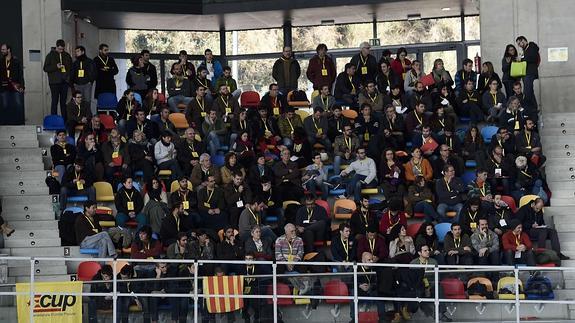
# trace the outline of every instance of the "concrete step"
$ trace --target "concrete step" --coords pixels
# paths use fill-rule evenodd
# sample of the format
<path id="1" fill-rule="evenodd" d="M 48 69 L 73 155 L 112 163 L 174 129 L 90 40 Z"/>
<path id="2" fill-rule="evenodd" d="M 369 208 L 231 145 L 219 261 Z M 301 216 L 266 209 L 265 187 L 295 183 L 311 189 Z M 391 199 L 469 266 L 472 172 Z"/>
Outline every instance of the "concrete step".
<path id="1" fill-rule="evenodd" d="M 575 113 L 571 113 L 569 112 L 567 113 L 545 113 L 542 115 L 544 124 L 544 128 L 553 127 L 560 125 L 561 122 L 575 124 Z"/>
<path id="2" fill-rule="evenodd" d="M 12 186 L 8 187 L 4 186 L 0 187 L 0 195 L 5 196 L 9 195 L 16 196 L 40 195 L 49 195 L 49 190 L 46 184 L 42 182 L 42 185 L 34 185 Z"/>
<path id="3" fill-rule="evenodd" d="M 547 135 L 549 136 L 544 136 L 541 138 L 542 142 L 542 146 L 544 150 L 545 150 L 547 146 L 551 143 L 551 147 L 553 148 L 557 147 L 559 148 L 563 147 L 564 149 L 568 149 L 573 146 L 573 136 L 559 135 Z"/>
<path id="4" fill-rule="evenodd" d="M 48 229 L 40 228 L 42 229 L 24 230 L 20 229 L 15 231 L 10 237 L 5 237 L 4 239 L 5 241 L 22 240 L 26 240 L 49 239 L 59 239 L 59 234 L 58 230 Z"/>
<path id="5" fill-rule="evenodd" d="M 42 268 L 53 266 L 66 266 L 66 261 L 62 260 L 34 260 L 35 267 Z M 30 261 L 26 260 L 11 260 L 9 261 L 8 262 L 8 267 L 29 267 L 30 265 Z"/>
<path id="6" fill-rule="evenodd" d="M 37 138 L 21 138 L 23 139 L 11 140 L 0 140 L 0 149 L 9 149 L 30 148 L 34 148 L 39 147 Z"/>
<path id="7" fill-rule="evenodd" d="M 558 222 L 556 218 L 554 218 L 555 223 L 555 227 L 558 232 L 568 232 L 575 233 L 575 223 L 570 223 L 573 221 L 566 223 L 564 223 Z"/>
<path id="8" fill-rule="evenodd" d="M 44 210 L 37 212 L 31 212 L 21 211 L 10 213 L 7 212 L 3 215 L 4 219 L 10 222 L 13 221 L 25 221 L 48 220 L 54 220 L 55 216 L 54 212 L 48 207 L 51 206 L 51 201 L 50 204 L 44 205 Z"/>
<path id="9" fill-rule="evenodd" d="M 575 206 L 575 199 L 571 197 L 572 198 L 557 198 L 554 196 L 552 196 L 550 203 L 551 205 L 556 206 Z"/>
<path id="10" fill-rule="evenodd" d="M 14 229 L 23 231 L 30 230 L 53 230 L 58 231 L 58 222 L 54 220 L 48 220 L 44 221 L 40 220 L 36 221 L 37 220 L 30 220 L 26 221 L 11 221 L 10 224 Z"/>
<path id="11" fill-rule="evenodd" d="M 548 159 L 570 159 L 575 157 L 575 150 L 572 149 L 574 148 L 564 149 L 565 148 L 550 149 L 546 146 L 542 146 L 544 147 L 543 153 Z"/>
<path id="12" fill-rule="evenodd" d="M 575 122 L 564 122 L 566 123 L 561 123 L 556 127 L 544 127 L 544 128 L 540 130 L 540 135 L 541 137 L 552 136 L 573 136 L 575 135 L 575 131 L 572 126 L 575 126 Z"/>
<path id="13" fill-rule="evenodd" d="M 19 195 L 15 196 L 2 196 L 2 203 L 4 214 L 12 213 L 16 213 L 18 215 L 31 215 L 51 210 L 48 206 L 49 206 L 52 201 L 52 197 L 49 195 L 32 195 L 22 196 Z"/>
<path id="14" fill-rule="evenodd" d="M 561 190 L 571 190 L 569 191 L 575 190 L 575 181 L 548 181 L 549 186 L 553 192 Z"/>
<path id="15" fill-rule="evenodd" d="M 558 191 L 553 191 L 552 197 L 553 199 L 557 197 L 558 198 L 575 198 L 575 189 L 574 191 L 568 190 L 556 190 Z"/>
<path id="16" fill-rule="evenodd" d="M 36 275 L 42 276 L 59 275 L 67 275 L 67 268 L 64 264 L 64 266 L 56 266 L 42 267 L 35 267 L 34 271 Z M 16 277 L 17 280 L 19 276 L 30 276 L 30 266 L 24 266 L 22 267 L 12 267 L 8 269 L 8 275 L 12 277 Z"/>
<path id="17" fill-rule="evenodd" d="M 13 256 L 36 257 L 65 257 L 64 248 L 70 248 L 70 256 L 73 257 L 80 256 L 79 250 L 79 246 L 71 246 L 69 247 L 41 247 L 31 248 L 27 247 L 21 248 L 17 247 L 13 248 L 9 248 L 7 247 L 2 250 L 7 250 L 8 253 Z"/>
<path id="18" fill-rule="evenodd" d="M 59 274 L 57 275 L 49 275 L 43 276 L 45 275 L 35 276 L 34 282 L 67 282 L 73 280 L 71 279 L 72 275 L 66 274 Z M 17 276 L 16 279 L 16 283 L 26 283 L 30 281 L 30 279 L 29 275 L 27 276 Z"/>
<path id="19" fill-rule="evenodd" d="M 58 247 L 62 245 L 60 239 L 48 238 L 44 239 L 40 238 L 35 238 L 33 239 L 23 239 L 13 240 L 5 239 L 4 244 L 5 248 L 28 248 L 33 249 L 47 247 Z M 36 256 L 40 256 L 42 254 L 36 254 Z"/>
<path id="20" fill-rule="evenodd" d="M 42 160 L 38 161 L 40 162 L 27 163 L 13 164 L 0 164 L 0 171 L 8 172 L 9 171 L 15 171 L 13 172 L 20 171 L 24 172 L 33 171 L 43 171 L 46 169 Z"/>

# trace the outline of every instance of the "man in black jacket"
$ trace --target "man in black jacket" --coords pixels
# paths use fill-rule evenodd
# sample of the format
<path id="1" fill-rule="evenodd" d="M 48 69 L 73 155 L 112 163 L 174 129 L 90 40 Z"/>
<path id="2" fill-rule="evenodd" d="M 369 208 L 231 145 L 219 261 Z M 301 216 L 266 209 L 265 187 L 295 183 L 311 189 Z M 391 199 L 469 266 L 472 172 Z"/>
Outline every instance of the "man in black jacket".
<path id="1" fill-rule="evenodd" d="M 520 36 L 516 38 L 517 45 L 523 50 L 523 54 L 522 61 L 527 62 L 526 74 L 523 80 L 524 86 L 524 90 L 527 100 L 531 102 L 532 105 L 536 110 L 538 106 L 534 91 L 533 85 L 535 80 L 538 79 L 538 68 L 540 61 L 539 48 L 537 44 L 533 42 L 528 42 L 525 36 Z"/>
<path id="2" fill-rule="evenodd" d="M 544 220 L 543 215 L 544 201 L 538 197 L 520 208 L 516 213 L 515 217 L 520 220 L 526 233 L 528 233 L 531 239 L 537 239 L 537 246 L 541 248 L 545 247 L 547 238 L 551 241 L 551 247 L 557 254 L 561 260 L 568 260 L 570 258 L 562 254 L 561 251 L 558 235 L 556 230 L 547 226 Z"/>
<path id="3" fill-rule="evenodd" d="M 148 87 L 148 91 L 156 88 L 158 84 L 157 71 L 155 65 L 150 62 L 150 51 L 146 49 L 145 49 L 143 50 L 142 50 L 140 54 L 141 54 L 144 60 L 144 66 L 143 68 L 144 72 L 148 77 L 146 82 Z"/>
<path id="4" fill-rule="evenodd" d="M 24 108 L 23 104 L 25 83 L 24 85 L 23 67 L 21 61 L 12 54 L 11 47 L 7 44 L 2 44 L 0 47 L 1 58 L 0 59 L 0 97 L 4 111 L 0 115 L 0 125 L 18 125 L 24 123 Z"/>
<path id="5" fill-rule="evenodd" d="M 370 53 L 371 45 L 367 42 L 362 42 L 360 45 L 360 52 L 352 57 L 350 63 L 354 65 L 358 74 L 360 82 L 363 86 L 366 86 L 367 81 L 375 81 L 378 70 L 378 64 L 376 58 Z"/>
<path id="6" fill-rule="evenodd" d="M 91 284 L 90 287 L 90 293 L 112 293 L 113 291 L 112 279 L 113 275 L 113 268 L 109 265 L 105 265 L 90 279 L 93 281 L 104 281 L 106 282 Z M 113 307 L 113 300 L 112 296 L 106 296 L 102 297 L 98 296 L 94 296 L 89 298 L 88 307 L 88 319 L 89 323 L 98 323 L 97 310 L 111 310 Z"/>
<path id="7" fill-rule="evenodd" d="M 65 52 L 65 44 L 64 40 L 60 39 L 56 41 L 56 47 L 48 53 L 45 59 L 43 69 L 46 74 L 47 72 L 51 94 L 51 114 L 56 116 L 57 112 L 58 102 L 60 103 L 60 112 L 65 121 L 66 119 L 66 102 L 70 79 L 70 72 L 72 65 L 72 59 L 69 53 Z"/>
<path id="8" fill-rule="evenodd" d="M 66 208 L 68 196 L 87 195 L 89 200 L 95 200 L 95 190 L 93 186 L 93 179 L 92 175 L 84 170 L 84 160 L 78 157 L 74 162 L 74 166 L 67 169 L 62 179 L 60 194 L 60 208 L 62 211 Z"/>
<path id="9" fill-rule="evenodd" d="M 96 107 L 95 105 L 91 105 L 92 97 L 92 85 L 96 77 L 96 72 L 93 60 L 87 57 L 85 53 L 86 51 L 83 46 L 77 46 L 75 49 L 75 55 L 76 59 L 72 65 L 71 73 L 70 75 L 71 83 L 74 87 L 74 89 L 81 92 L 84 100 L 90 104 L 92 115 L 97 114 Z"/>

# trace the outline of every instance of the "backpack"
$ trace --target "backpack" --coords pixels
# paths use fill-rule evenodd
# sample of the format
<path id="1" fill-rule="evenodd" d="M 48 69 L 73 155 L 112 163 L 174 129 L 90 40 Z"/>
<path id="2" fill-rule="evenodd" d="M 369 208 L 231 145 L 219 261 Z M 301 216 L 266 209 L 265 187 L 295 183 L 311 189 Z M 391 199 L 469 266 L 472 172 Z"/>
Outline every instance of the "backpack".
<path id="1" fill-rule="evenodd" d="M 58 222 L 58 227 L 62 246 L 74 246 L 78 245 L 75 234 L 75 222 L 77 217 L 82 215 L 82 213 L 75 213 L 69 210 L 62 213 Z"/>
<path id="2" fill-rule="evenodd" d="M 289 101 L 305 101 L 309 102 L 306 92 L 302 90 L 295 90 L 291 92 L 291 96 L 289 97 Z"/>
<path id="3" fill-rule="evenodd" d="M 45 180 L 45 182 L 49 189 L 49 194 L 51 195 L 55 195 L 60 193 L 60 184 L 57 179 L 53 176 L 47 176 Z"/>
<path id="4" fill-rule="evenodd" d="M 493 286 L 491 281 L 485 277 L 475 277 L 468 280 L 467 287 L 468 294 L 470 299 L 493 299 Z"/>
<path id="5" fill-rule="evenodd" d="M 554 299 L 554 295 L 552 286 L 551 282 L 549 278 L 541 275 L 540 273 L 536 273 L 528 279 L 526 285 L 525 292 L 527 299 L 536 300 L 549 300 Z"/>

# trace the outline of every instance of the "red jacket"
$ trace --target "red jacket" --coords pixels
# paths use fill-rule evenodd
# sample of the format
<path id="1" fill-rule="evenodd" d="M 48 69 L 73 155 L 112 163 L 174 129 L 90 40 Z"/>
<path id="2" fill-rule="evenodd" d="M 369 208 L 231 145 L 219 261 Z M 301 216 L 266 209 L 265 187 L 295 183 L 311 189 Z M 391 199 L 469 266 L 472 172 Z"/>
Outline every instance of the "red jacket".
<path id="1" fill-rule="evenodd" d="M 330 57 L 326 55 L 323 64 L 321 60 L 318 55 L 314 55 L 310 60 L 306 73 L 308 79 L 312 82 L 314 90 L 320 90 L 321 86 L 325 85 L 329 86 L 331 91 L 331 87 L 335 81 L 336 75 L 337 75 L 335 65 L 333 61 Z M 322 69 L 324 69 L 324 65 L 327 71 L 327 75 L 322 75 Z"/>
<path id="2" fill-rule="evenodd" d="M 146 245 L 141 242 L 136 242 L 132 243 L 131 248 L 131 259 L 146 259 L 151 257 L 154 258 L 159 258 L 163 250 L 162 247 L 162 243 L 158 240 L 151 240 L 150 245 Z"/>
<path id="3" fill-rule="evenodd" d="M 410 69 L 404 69 L 401 63 L 398 59 L 394 59 L 391 63 L 391 69 L 400 77 L 403 82 L 404 80 L 403 74 L 406 73 Z M 405 58 L 404 62 L 406 63 L 404 64 L 411 66 L 411 62 L 409 59 Z"/>
<path id="4" fill-rule="evenodd" d="M 517 245 L 516 237 L 510 229 L 509 231 L 508 231 L 502 235 L 502 242 L 504 251 L 516 251 Z M 520 240 L 520 244 L 521 244 L 525 245 L 527 250 L 531 250 L 532 248 L 532 243 L 527 233 L 523 232 L 521 234 Z"/>
<path id="5" fill-rule="evenodd" d="M 385 213 L 384 213 L 380 221 L 379 226 L 379 232 L 384 235 L 388 234 L 387 233 L 387 229 L 396 225 L 399 224 L 403 225 L 403 226 L 407 227 L 407 223 L 406 216 L 405 212 L 399 211 L 395 218 L 394 219 L 390 219 L 390 213 L 389 211 Z"/>

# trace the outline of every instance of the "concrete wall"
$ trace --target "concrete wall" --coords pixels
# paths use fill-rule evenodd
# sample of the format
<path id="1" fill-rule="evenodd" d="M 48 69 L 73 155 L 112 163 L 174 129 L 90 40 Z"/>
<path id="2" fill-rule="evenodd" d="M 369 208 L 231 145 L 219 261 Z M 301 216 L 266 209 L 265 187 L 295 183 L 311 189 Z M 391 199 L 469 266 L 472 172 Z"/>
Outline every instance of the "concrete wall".
<path id="1" fill-rule="evenodd" d="M 50 92 L 46 75 L 42 70 L 44 58 L 55 44 L 56 40 L 62 37 L 62 14 L 59 0 L 22 0 L 22 24 L 23 54 L 24 76 L 26 83 L 25 102 L 26 124 L 41 124 L 44 116 L 50 112 Z M 40 51 L 40 61 L 30 61 L 30 50 L 36 50 Z"/>
<path id="2" fill-rule="evenodd" d="M 535 82 L 535 91 L 542 112 L 564 112 L 572 110 L 568 101 L 568 93 L 575 93 L 575 47 L 573 47 L 575 24 L 573 17 L 575 10 L 575 1 L 569 0 L 480 0 L 481 40 L 482 61 L 492 61 L 497 72 L 501 75 L 501 61 L 506 44 L 515 43 L 515 38 L 520 35 L 524 36 L 530 41 L 536 42 L 540 48 L 541 64 L 539 70 L 540 79 Z M 548 62 L 548 48 L 569 46 L 570 56 L 568 62 Z"/>

